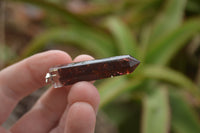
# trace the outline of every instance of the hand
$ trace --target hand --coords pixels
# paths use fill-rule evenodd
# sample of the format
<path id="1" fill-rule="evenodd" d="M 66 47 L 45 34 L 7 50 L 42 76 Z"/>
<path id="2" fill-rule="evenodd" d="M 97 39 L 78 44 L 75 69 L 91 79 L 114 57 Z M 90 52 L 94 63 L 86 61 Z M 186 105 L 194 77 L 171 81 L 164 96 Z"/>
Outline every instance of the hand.
<path id="1" fill-rule="evenodd" d="M 10 130 L 6 130 L 2 127 L 0 127 L 0 133 L 93 133 L 95 128 L 96 114 L 98 109 L 99 99 L 99 95 L 97 89 L 89 82 L 79 82 L 73 85 L 55 89 L 51 87 L 46 92 L 36 103 L 28 113 L 27 113 L 12 126 Z M 34 91 L 39 88 L 45 85 L 45 81 L 44 77 L 50 67 L 61 64 L 71 63 L 72 61 L 70 56 L 64 52 L 55 50 L 34 55 L 24 60 L 5 69 L 0 72 L 0 124 L 2 125 L 8 117 L 9 115 L 20 100 Z M 85 55 L 80 55 L 74 59 L 74 62 L 88 60 L 92 59 L 92 57 Z"/>

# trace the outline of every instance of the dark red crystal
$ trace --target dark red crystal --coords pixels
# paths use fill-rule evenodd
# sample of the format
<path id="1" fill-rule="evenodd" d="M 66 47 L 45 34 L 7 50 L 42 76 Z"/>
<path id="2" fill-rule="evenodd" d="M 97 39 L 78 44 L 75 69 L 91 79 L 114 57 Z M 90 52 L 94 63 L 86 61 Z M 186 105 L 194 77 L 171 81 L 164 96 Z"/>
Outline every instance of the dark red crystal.
<path id="1" fill-rule="evenodd" d="M 137 66 L 138 66 L 140 62 L 134 58 L 129 55 L 122 55 L 124 56 L 119 56 L 102 59 L 93 60 L 80 62 L 68 64 L 68 65 L 57 67 L 59 75 L 59 80 L 61 84 L 65 85 L 69 85 L 75 83 L 79 81 L 89 81 L 117 76 L 121 75 L 128 74 L 134 71 Z"/>

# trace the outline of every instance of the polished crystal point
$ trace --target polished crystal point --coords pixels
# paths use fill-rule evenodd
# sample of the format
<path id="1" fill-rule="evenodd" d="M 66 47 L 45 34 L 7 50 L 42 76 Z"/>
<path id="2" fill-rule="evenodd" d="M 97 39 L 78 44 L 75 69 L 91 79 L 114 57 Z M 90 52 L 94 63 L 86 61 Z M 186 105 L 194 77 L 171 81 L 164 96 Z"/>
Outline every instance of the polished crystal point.
<path id="1" fill-rule="evenodd" d="M 60 86 L 70 85 L 79 81 L 90 81 L 95 80 L 112 77 L 127 74 L 133 72 L 140 63 L 138 60 L 129 55 L 124 55 L 120 56 L 117 56 L 108 58 L 93 60 L 86 61 L 73 63 L 56 67 L 50 68 L 49 73 L 47 73 L 46 77 L 46 81 L 47 83 L 51 82 L 53 83 L 55 88 L 62 87 Z"/>

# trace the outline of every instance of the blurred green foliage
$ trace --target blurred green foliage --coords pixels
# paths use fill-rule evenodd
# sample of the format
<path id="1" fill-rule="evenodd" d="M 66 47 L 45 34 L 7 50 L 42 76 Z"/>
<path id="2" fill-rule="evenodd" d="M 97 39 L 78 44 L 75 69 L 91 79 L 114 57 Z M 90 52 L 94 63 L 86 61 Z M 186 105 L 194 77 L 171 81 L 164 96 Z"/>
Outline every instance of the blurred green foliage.
<path id="1" fill-rule="evenodd" d="M 95 7 L 81 13 L 74 13 L 65 8 L 62 4 L 62 1 L 44 0 L 13 0 L 11 1 L 25 2 L 39 7 L 45 11 L 55 15 L 59 18 L 60 23 L 55 22 L 54 27 L 48 26 L 44 32 L 34 38 L 23 51 L 19 59 L 29 56 L 45 49 L 50 45 L 57 45 L 58 42 L 63 45 L 73 45 L 90 53 L 99 58 L 125 54 L 129 54 L 140 60 L 141 64 L 133 74 L 126 76 L 122 76 L 106 80 L 98 84 L 98 86 L 101 98 L 100 109 L 104 111 L 122 133 L 138 132 L 145 133 L 166 133 L 170 132 L 177 133 L 200 133 L 200 123 L 198 111 L 200 108 L 200 88 L 189 78 L 182 72 L 171 67 L 171 62 L 174 58 L 192 39 L 196 35 L 200 32 L 200 7 L 199 0 L 164 0 L 120 0 L 115 2 L 107 1 L 88 1 Z M 196 104 L 194 105 L 188 102 L 191 99 L 186 98 L 186 94 L 191 96 Z"/>

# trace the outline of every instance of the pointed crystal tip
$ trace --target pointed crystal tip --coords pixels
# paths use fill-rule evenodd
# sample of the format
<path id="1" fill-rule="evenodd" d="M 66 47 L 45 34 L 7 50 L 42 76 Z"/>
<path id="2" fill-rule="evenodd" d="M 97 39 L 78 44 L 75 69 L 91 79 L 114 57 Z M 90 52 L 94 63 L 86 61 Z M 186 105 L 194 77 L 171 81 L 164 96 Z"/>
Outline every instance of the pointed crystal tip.
<path id="1" fill-rule="evenodd" d="M 130 67 L 135 67 L 136 68 L 140 63 L 140 61 L 129 55 L 129 61 Z"/>

